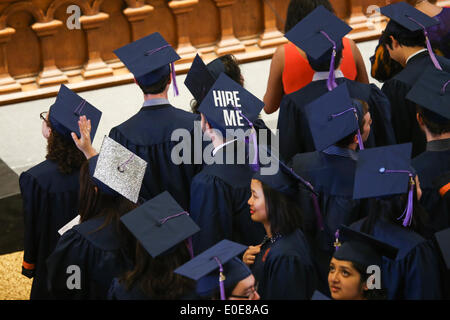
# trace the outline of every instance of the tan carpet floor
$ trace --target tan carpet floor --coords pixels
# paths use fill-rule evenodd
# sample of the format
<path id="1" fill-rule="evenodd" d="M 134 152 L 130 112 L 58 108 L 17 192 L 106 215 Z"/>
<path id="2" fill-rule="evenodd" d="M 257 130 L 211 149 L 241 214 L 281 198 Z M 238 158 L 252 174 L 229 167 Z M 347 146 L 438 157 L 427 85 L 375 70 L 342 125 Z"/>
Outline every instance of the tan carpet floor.
<path id="1" fill-rule="evenodd" d="M 29 299 L 32 281 L 32 279 L 29 279 L 21 274 L 21 269 L 23 257 L 23 251 L 13 253 L 4 255 L 0 255 L 0 300 L 27 300 Z"/>

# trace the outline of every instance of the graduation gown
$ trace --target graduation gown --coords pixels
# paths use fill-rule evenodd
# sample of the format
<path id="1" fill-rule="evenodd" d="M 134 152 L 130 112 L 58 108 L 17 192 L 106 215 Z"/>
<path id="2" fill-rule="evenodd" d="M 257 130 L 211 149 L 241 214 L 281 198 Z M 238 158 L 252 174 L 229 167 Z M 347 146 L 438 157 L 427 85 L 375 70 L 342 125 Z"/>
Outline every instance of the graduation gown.
<path id="1" fill-rule="evenodd" d="M 396 225 L 388 221 L 383 217 L 383 213 L 380 213 L 380 217 L 375 224 L 372 234 L 376 239 L 398 248 L 399 249 L 395 262 L 383 257 L 383 264 L 381 267 L 381 273 L 382 285 L 388 290 L 388 300 L 432 300 L 441 299 L 442 295 L 442 287 L 438 253 L 434 245 L 413 231 L 402 226 Z M 361 231 L 364 218 L 350 226 L 355 230 Z"/>
<path id="2" fill-rule="evenodd" d="M 184 210 L 189 208 L 190 185 L 193 177 L 201 169 L 193 162 L 193 139 L 194 121 L 199 120 L 198 116 L 176 108 L 169 104 L 165 99 L 166 104 L 150 105 L 145 104 L 138 113 L 120 125 L 111 129 L 109 137 L 113 139 L 143 159 L 148 162 L 140 193 L 141 198 L 149 200 L 164 191 L 168 191 Z M 173 148 L 182 141 L 171 141 L 172 133 L 177 129 L 185 129 L 191 132 L 191 152 L 190 164 L 174 164 L 171 157 Z"/>
<path id="3" fill-rule="evenodd" d="M 108 293 L 108 300 L 153 300 L 153 298 L 148 296 L 137 286 L 132 287 L 130 290 L 126 290 L 125 285 L 121 284 L 118 278 L 114 278 Z M 179 298 L 176 300 L 195 300 L 199 299 L 194 290 L 190 292 Z"/>
<path id="4" fill-rule="evenodd" d="M 50 256 L 47 261 L 49 275 L 48 282 L 49 289 L 55 299 L 100 300 L 106 299 L 113 278 L 119 276 L 124 272 L 132 267 L 131 262 L 117 233 L 114 226 L 110 224 L 100 230 L 97 230 L 105 223 L 105 217 L 97 217 L 84 222 L 74 227 L 63 234 L 54 251 Z M 76 266 L 79 268 L 78 272 L 68 269 L 69 266 Z M 66 283 L 70 283 L 76 288 L 69 289 Z M 76 286 L 78 280 L 79 287 Z"/>
<path id="5" fill-rule="evenodd" d="M 422 52 L 410 59 L 404 69 L 391 79 L 385 82 L 382 88 L 383 93 L 387 96 L 391 104 L 391 108 L 392 122 L 396 138 L 398 144 L 413 142 L 413 147 L 412 156 L 413 158 L 426 150 L 426 140 L 425 135 L 421 130 L 416 119 L 416 104 L 406 99 L 408 93 L 425 70 L 429 67 L 434 66 L 428 52 Z M 450 60 L 437 56 L 439 62 L 444 71 L 450 72 Z"/>
<path id="6" fill-rule="evenodd" d="M 348 149 L 344 149 L 333 146 L 322 152 L 317 152 L 298 154 L 292 158 L 292 167 L 295 172 L 311 183 L 319 194 L 318 200 L 323 222 L 323 230 L 319 229 L 312 201 L 307 198 L 300 202 L 304 215 L 305 235 L 307 236 L 317 268 L 322 292 L 328 293 L 328 277 L 329 263 L 334 252 L 335 233 L 341 224 L 350 225 L 366 216 L 366 201 L 353 200 L 354 177 L 357 163 L 357 153 Z"/>
<path id="7" fill-rule="evenodd" d="M 431 229 L 436 232 L 450 227 L 450 208 L 448 202 L 443 199 L 439 192 L 439 188 L 434 182 L 450 170 L 450 139 L 438 140 L 427 143 L 427 150 L 412 160 L 412 165 L 419 177 L 420 185 L 422 191 L 422 195 L 420 202 L 429 214 L 429 221 Z"/>
<path id="8" fill-rule="evenodd" d="M 302 231 L 298 229 L 288 235 L 280 237 L 273 243 L 269 240 L 262 245 L 260 253 L 256 256 L 254 265 L 250 267 L 258 285 L 258 292 L 262 300 L 309 300 L 312 296 L 317 284 L 315 269 L 311 258 L 308 244 Z"/>
<path id="9" fill-rule="evenodd" d="M 306 106 L 323 95 L 328 92 L 326 80 L 321 80 L 312 82 L 305 87 L 295 92 L 284 96 L 281 103 L 277 125 L 280 143 L 280 154 L 287 162 L 297 153 L 311 152 L 316 151 L 305 110 Z M 396 143 L 391 121 L 390 110 L 391 106 L 386 96 L 373 84 L 364 84 L 344 78 L 336 78 L 337 85 L 347 83 L 350 95 L 353 98 L 365 101 L 368 103 L 372 121 L 371 131 L 367 141 L 364 143 L 365 147 L 370 147 L 390 145 Z"/>
<path id="10" fill-rule="evenodd" d="M 248 202 L 251 195 L 250 186 L 254 171 L 246 164 L 226 164 L 226 149 L 234 148 L 239 144 L 235 142 L 222 148 L 216 153 L 215 158 L 219 163 L 205 165 L 201 172 L 194 177 L 191 187 L 191 197 L 190 214 L 201 230 L 193 236 L 193 248 L 195 254 L 199 254 L 225 238 L 246 245 L 251 245 L 261 242 L 265 235 L 265 231 L 262 225 L 251 220 Z"/>
<path id="11" fill-rule="evenodd" d="M 47 287 L 47 269 L 45 261 L 54 249 L 59 238 L 58 230 L 74 218 L 77 214 L 79 187 L 79 174 L 78 170 L 69 175 L 61 174 L 55 161 L 46 160 L 20 175 L 19 182 L 23 200 L 24 216 L 24 258 L 22 270 L 22 274 L 33 279 L 30 299 L 50 299 Z"/>

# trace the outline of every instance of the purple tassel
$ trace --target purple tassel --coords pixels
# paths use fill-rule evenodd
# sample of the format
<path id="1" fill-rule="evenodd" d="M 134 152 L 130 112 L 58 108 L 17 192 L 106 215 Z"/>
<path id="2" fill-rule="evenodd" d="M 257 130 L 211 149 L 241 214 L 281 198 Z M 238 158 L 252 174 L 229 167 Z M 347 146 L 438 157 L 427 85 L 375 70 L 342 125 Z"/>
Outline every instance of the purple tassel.
<path id="1" fill-rule="evenodd" d="M 128 160 L 122 164 L 117 167 L 118 171 L 122 173 L 125 171 L 126 164 L 127 165 L 128 165 L 130 161 L 134 158 L 134 154 L 132 154 Z"/>
<path id="2" fill-rule="evenodd" d="M 86 103 L 86 100 L 83 100 L 77 107 L 74 111 L 74 114 L 80 116 L 81 116 L 81 112 L 82 112 Z"/>
<path id="3" fill-rule="evenodd" d="M 225 277 L 223 273 L 224 272 L 223 267 L 220 261 L 217 257 L 214 257 L 214 258 L 219 266 L 219 280 L 220 292 L 221 300 L 226 300 L 225 291 L 224 285 Z"/>
<path id="4" fill-rule="evenodd" d="M 194 257 L 193 248 L 192 241 L 192 237 L 190 237 L 186 239 L 186 243 L 191 259 L 195 258 Z"/>
<path id="5" fill-rule="evenodd" d="M 410 180 L 411 178 L 410 185 L 410 189 L 408 195 L 408 200 L 407 207 L 404 211 L 402 215 L 396 220 L 400 220 L 403 217 L 405 217 L 403 221 L 403 226 L 406 227 L 410 226 L 412 222 L 413 206 L 413 198 L 414 186 L 415 184 L 413 180 L 413 177 L 410 173 Z"/>
<path id="6" fill-rule="evenodd" d="M 253 143 L 254 153 L 254 157 L 250 165 L 253 171 L 259 171 L 260 165 L 259 167 L 258 154 L 258 148 L 256 134 L 253 123 L 243 114 L 241 110 L 238 109 L 234 106 L 232 106 L 235 110 L 239 112 L 239 113 L 247 122 L 251 128 L 252 132 L 250 139 Z M 247 140 L 245 141 L 249 143 Z"/>
<path id="7" fill-rule="evenodd" d="M 330 71 L 327 83 L 328 90 L 331 91 L 337 87 L 337 85 L 335 79 L 335 66 L 336 48 L 337 50 L 336 42 L 332 40 L 326 32 L 322 31 L 320 31 L 333 45 L 333 51 L 330 64 Z"/>
<path id="8" fill-rule="evenodd" d="M 357 131 L 357 136 L 359 148 L 360 150 L 364 150 L 364 146 L 360 130 L 359 128 Z"/>
<path id="9" fill-rule="evenodd" d="M 179 94 L 178 85 L 177 87 L 176 77 L 175 66 L 173 62 L 171 63 L 172 75 L 172 76 L 174 92 L 174 96 L 178 96 Z"/>
<path id="10" fill-rule="evenodd" d="M 334 243 L 335 251 L 337 251 L 341 245 L 341 243 L 339 241 L 339 229 L 337 229 L 335 233 L 335 241 Z"/>
<path id="11" fill-rule="evenodd" d="M 448 81 L 443 85 L 441 95 L 445 95 L 447 85 L 450 83 L 450 80 Z"/>
<path id="12" fill-rule="evenodd" d="M 359 121 L 356 108 L 352 107 L 337 114 L 333 114 L 330 116 L 330 120 L 342 115 L 347 112 L 352 111 L 354 112 L 356 119 L 358 123 L 358 127 L 357 134 L 358 143 L 360 150 L 364 150 L 364 146 L 361 134 L 359 127 Z"/>
<path id="13" fill-rule="evenodd" d="M 428 49 L 429 54 L 434 65 L 437 69 L 442 71 L 443 70 L 438 61 L 433 51 L 428 35 L 428 33 L 424 25 L 423 25 L 415 19 L 411 17 L 407 16 L 408 18 L 423 28 L 425 37 L 426 39 L 427 51 Z"/>
<path id="14" fill-rule="evenodd" d="M 172 215 L 160 220 L 160 222 L 159 220 L 160 225 L 164 224 L 164 223 L 173 218 L 183 215 L 188 215 L 189 217 L 189 213 L 185 211 L 181 212 L 177 214 Z"/>
<path id="15" fill-rule="evenodd" d="M 311 193 L 311 196 L 313 201 L 314 209 L 316 214 L 318 227 L 322 231 L 324 230 L 324 226 L 322 217 L 318 201 L 317 196 L 313 193 Z"/>

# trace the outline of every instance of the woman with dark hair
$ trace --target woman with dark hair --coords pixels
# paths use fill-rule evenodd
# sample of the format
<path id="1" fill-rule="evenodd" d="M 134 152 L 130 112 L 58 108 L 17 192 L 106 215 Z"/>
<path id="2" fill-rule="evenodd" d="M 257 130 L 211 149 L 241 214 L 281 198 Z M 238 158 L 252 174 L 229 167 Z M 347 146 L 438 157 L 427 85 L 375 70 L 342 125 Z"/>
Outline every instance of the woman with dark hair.
<path id="1" fill-rule="evenodd" d="M 387 299 L 387 292 L 381 280 L 379 272 L 382 264 L 383 256 L 394 261 L 399 250 L 368 235 L 356 231 L 342 225 L 339 230 L 339 235 L 335 243 L 336 250 L 329 264 L 328 282 L 332 298 L 336 300 L 383 300 Z M 370 277 L 373 273 L 374 277 Z"/>
<path id="2" fill-rule="evenodd" d="M 149 299 L 162 300 L 195 299 L 195 282 L 175 273 L 173 271 L 191 259 L 191 250 L 189 238 L 200 229 L 189 216 L 172 197 L 168 192 L 164 192 L 122 217 L 121 221 L 137 240 L 134 263 L 134 267 L 113 280 L 107 297 L 112 300 L 140 300 Z"/>
<path id="3" fill-rule="evenodd" d="M 312 81 L 314 73 L 313 69 L 309 65 L 306 53 L 290 42 L 276 49 L 272 59 L 267 87 L 264 98 L 265 106 L 264 110 L 268 114 L 276 112 L 279 108 L 283 95 L 289 94 L 299 90 L 304 87 Z M 346 78 L 363 83 L 369 83 L 366 68 L 361 54 L 354 41 L 344 37 L 343 42 L 343 56 L 341 66 L 341 70 Z M 287 17 L 285 25 L 285 34 L 294 26 L 318 7 L 322 6 L 334 14 L 333 8 L 328 0 L 291 0 L 287 12 Z"/>
<path id="4" fill-rule="evenodd" d="M 80 173 L 80 189 L 79 224 L 66 231 L 61 237 L 54 251 L 47 260 L 49 279 L 49 290 L 55 299 L 106 299 L 108 290 L 113 278 L 131 267 L 133 259 L 135 242 L 120 222 L 120 217 L 135 208 L 138 198 L 146 166 L 146 162 L 106 136 L 100 154 L 91 157 L 82 167 Z M 89 134 L 84 132 L 82 140 L 88 140 Z"/>
<path id="5" fill-rule="evenodd" d="M 302 219 L 303 213 L 295 201 L 299 195 L 300 181 L 280 162 L 280 167 L 275 175 L 265 175 L 263 167 L 253 178 L 251 182 L 251 197 L 248 202 L 250 209 L 251 219 L 262 224 L 266 231 L 266 236 L 262 243 L 256 246 L 250 246 L 244 254 L 243 261 L 250 266 L 258 284 L 258 291 L 262 300 L 281 299 L 310 299 L 317 285 L 316 272 L 310 254 L 310 250 L 302 229 Z"/>
<path id="6" fill-rule="evenodd" d="M 396 259 L 391 261 L 384 260 L 381 269 L 383 281 L 388 290 L 388 299 L 392 300 L 415 299 L 441 299 L 441 290 L 439 264 L 437 253 L 434 247 L 426 238 L 430 238 L 431 234 L 426 227 L 427 215 L 418 202 L 421 196 L 421 192 L 418 179 L 410 165 L 411 144 L 405 144 L 387 147 L 368 149 L 359 152 L 359 157 L 356 171 L 353 198 L 358 199 L 370 198 L 370 204 L 367 217 L 354 223 L 351 228 L 371 235 L 376 239 L 396 247 L 399 249 Z"/>
<path id="7" fill-rule="evenodd" d="M 74 132 L 78 132 L 78 125 L 79 115 L 74 114 L 77 105 L 73 105 L 74 101 L 84 101 L 76 94 L 62 85 L 55 103 L 48 112 L 42 112 L 40 116 L 42 120 L 42 133 L 47 142 L 47 151 L 46 160 L 21 174 L 19 181 L 23 200 L 24 216 L 24 256 L 22 274 L 33 279 L 30 299 L 46 299 L 50 298 L 47 288 L 47 267 L 45 262 L 47 258 L 54 249 L 59 238 L 58 230 L 77 215 L 79 184 L 79 175 L 80 167 L 86 160 L 82 152 L 78 150 L 71 137 L 71 133 L 76 136 Z M 83 112 L 90 112 L 97 109 L 87 103 Z"/>

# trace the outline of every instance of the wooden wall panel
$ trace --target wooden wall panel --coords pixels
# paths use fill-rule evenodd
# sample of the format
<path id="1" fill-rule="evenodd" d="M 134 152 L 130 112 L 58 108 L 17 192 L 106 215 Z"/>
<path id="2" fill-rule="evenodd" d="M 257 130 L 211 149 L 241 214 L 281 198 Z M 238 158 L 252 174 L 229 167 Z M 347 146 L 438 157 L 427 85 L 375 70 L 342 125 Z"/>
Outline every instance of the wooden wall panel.
<path id="1" fill-rule="evenodd" d="M 261 0 L 238 0 L 233 6 L 233 25 L 236 37 L 240 39 L 252 38 L 262 33 L 264 29 L 263 4 Z"/>
<path id="2" fill-rule="evenodd" d="M 275 9 L 280 17 L 283 21 L 280 21 L 280 19 L 277 19 L 277 25 L 278 29 L 284 33 L 284 23 L 285 19 L 286 21 L 287 11 L 290 0 L 271 0 L 272 5 Z"/>
<path id="3" fill-rule="evenodd" d="M 172 46 L 176 47 L 177 43 L 177 36 L 175 27 L 176 25 L 175 18 L 172 13 L 168 5 L 166 0 L 147 0 L 146 3 L 154 7 L 154 9 L 144 21 L 143 24 L 146 31 L 146 35 L 156 32 L 159 32 Z"/>
<path id="4" fill-rule="evenodd" d="M 7 24 L 16 30 L 10 41 L 6 46 L 8 65 L 8 69 L 11 76 L 26 76 L 37 75 L 42 66 L 39 39 L 30 26 L 36 21 L 30 13 L 21 11 L 11 14 L 7 20 Z"/>
<path id="5" fill-rule="evenodd" d="M 107 20 L 101 28 L 101 31 L 104 36 L 102 40 L 103 47 L 102 50 L 102 58 L 104 61 L 117 60 L 117 56 L 112 51 L 123 46 L 131 42 L 131 32 L 129 23 L 122 11 L 128 7 L 123 0 L 108 0 L 103 2 L 103 5 L 100 7 L 102 12 L 109 14 L 109 20 Z"/>
<path id="6" fill-rule="evenodd" d="M 191 41 L 194 46 L 200 47 L 215 44 L 220 38 L 220 29 L 219 12 L 213 0 L 199 0 L 198 6 L 197 4 L 191 14 L 192 23 L 191 32 Z"/>
<path id="7" fill-rule="evenodd" d="M 80 29 L 69 30 L 67 27 L 66 22 L 69 16 L 66 12 L 67 6 L 60 6 L 55 12 L 54 18 L 63 22 L 63 26 L 55 36 L 55 41 L 56 45 L 54 47 L 56 64 L 61 70 L 82 67 L 87 60 L 87 43 L 84 31 Z"/>

